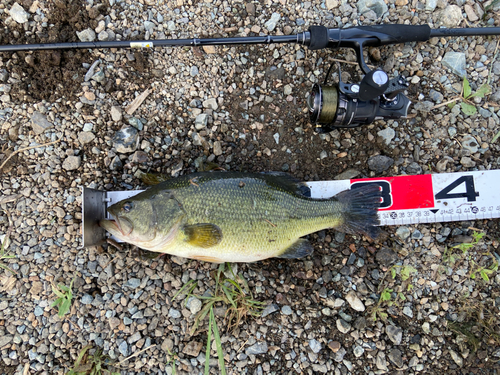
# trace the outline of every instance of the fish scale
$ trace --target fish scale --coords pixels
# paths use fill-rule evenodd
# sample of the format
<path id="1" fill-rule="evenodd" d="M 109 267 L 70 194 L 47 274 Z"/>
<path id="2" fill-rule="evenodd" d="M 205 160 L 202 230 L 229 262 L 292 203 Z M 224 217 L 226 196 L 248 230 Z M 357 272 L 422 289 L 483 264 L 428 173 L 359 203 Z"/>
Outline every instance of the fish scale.
<path id="1" fill-rule="evenodd" d="M 206 172 L 165 181 L 136 196 L 115 204 L 108 209 L 116 221 L 101 221 L 101 225 L 118 238 L 147 250 L 215 262 L 251 262 L 272 257 L 295 258 L 310 254 L 312 247 L 308 242 L 300 237 L 326 228 L 341 227 L 345 230 L 363 232 L 365 223 L 365 233 L 370 233 L 371 228 L 377 224 L 377 208 L 380 200 L 378 189 L 370 188 L 351 193 L 343 193 L 331 199 L 313 199 L 302 194 L 301 185 L 286 174 L 255 174 L 228 172 Z"/>

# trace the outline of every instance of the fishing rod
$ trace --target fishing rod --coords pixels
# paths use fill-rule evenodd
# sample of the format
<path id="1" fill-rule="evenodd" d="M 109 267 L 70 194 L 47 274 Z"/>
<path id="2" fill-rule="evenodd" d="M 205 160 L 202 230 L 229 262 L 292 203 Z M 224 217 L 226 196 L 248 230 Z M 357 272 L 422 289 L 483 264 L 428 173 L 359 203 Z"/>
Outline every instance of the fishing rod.
<path id="1" fill-rule="evenodd" d="M 373 47 L 410 42 L 424 42 L 434 37 L 485 36 L 500 35 L 500 27 L 474 28 L 450 28 L 432 29 L 427 25 L 384 24 L 369 26 L 359 26 L 341 29 L 322 26 L 310 26 L 308 30 L 294 35 L 278 36 L 261 36 L 218 38 L 200 38 L 124 41 L 113 41 L 7 45 L 0 45 L 0 52 L 69 49 L 148 48 L 158 47 L 261 44 L 297 44 L 307 46 L 310 50 L 350 48 L 355 50 L 358 64 L 365 75 L 360 83 L 346 84 L 340 80 L 337 86 L 328 86 L 327 82 L 333 63 L 328 70 L 323 84 L 314 84 L 307 99 L 310 120 L 316 125 L 316 131 L 320 133 L 327 132 L 339 127 L 355 127 L 373 122 L 378 119 L 396 119 L 407 116 L 409 106 L 411 102 L 404 94 L 410 83 L 401 75 L 390 79 L 387 73 L 380 69 L 371 70 L 364 60 L 363 51 L 365 47 Z"/>

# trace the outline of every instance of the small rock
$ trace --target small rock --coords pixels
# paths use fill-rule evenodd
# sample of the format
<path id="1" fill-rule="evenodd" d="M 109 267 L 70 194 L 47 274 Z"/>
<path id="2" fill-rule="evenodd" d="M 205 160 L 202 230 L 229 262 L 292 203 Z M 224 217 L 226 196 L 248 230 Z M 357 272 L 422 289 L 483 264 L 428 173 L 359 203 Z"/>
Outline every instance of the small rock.
<path id="1" fill-rule="evenodd" d="M 381 155 L 377 155 L 372 157 L 368 160 L 368 165 L 369 169 L 374 171 L 378 173 L 380 173 L 387 170 L 394 164 L 394 160 L 392 158 L 385 156 Z"/>
<path id="2" fill-rule="evenodd" d="M 385 371 L 388 371 L 387 364 L 385 357 L 385 353 L 381 351 L 379 351 L 376 358 L 376 365 L 377 369 Z"/>
<path id="3" fill-rule="evenodd" d="M 353 350 L 353 354 L 358 358 L 363 355 L 364 351 L 363 347 L 359 346 L 355 346 Z"/>
<path id="4" fill-rule="evenodd" d="M 279 306 L 275 304 L 273 304 L 266 306 L 266 307 L 262 312 L 261 317 L 265 317 L 277 311 L 279 311 Z"/>
<path id="5" fill-rule="evenodd" d="M 337 341 L 331 341 L 328 343 L 328 347 L 335 353 L 338 352 L 341 347 L 341 344 Z"/>
<path id="6" fill-rule="evenodd" d="M 130 288 L 135 289 L 139 287 L 141 283 L 141 280 L 137 278 L 131 278 L 125 283 L 125 287 L 126 286 Z"/>
<path id="7" fill-rule="evenodd" d="M 337 0 L 326 0 L 325 4 L 328 10 L 330 10 L 338 7 L 339 3 L 339 1 Z"/>
<path id="8" fill-rule="evenodd" d="M 463 148 L 468 151 L 472 154 L 477 152 L 479 147 L 479 145 L 474 137 L 470 135 L 465 135 L 463 138 L 461 143 Z"/>
<path id="9" fill-rule="evenodd" d="M 80 32 L 77 31 L 76 33 L 81 42 L 92 42 L 96 39 L 96 35 L 94 31 L 90 28 L 88 28 Z"/>
<path id="10" fill-rule="evenodd" d="M 353 309 L 357 311 L 361 312 L 365 311 L 365 307 L 363 303 L 356 294 L 356 292 L 352 290 L 347 293 L 347 294 L 345 298 L 346 300 Z"/>
<path id="11" fill-rule="evenodd" d="M 200 130 L 205 129 L 208 123 L 208 115 L 202 113 L 197 116 L 195 120 L 195 128 L 198 130 Z"/>
<path id="12" fill-rule="evenodd" d="M 211 98 L 206 100 L 202 102 L 202 104 L 204 108 L 210 109 L 214 110 L 214 111 L 218 109 L 218 106 L 217 101 L 215 98 Z"/>
<path id="13" fill-rule="evenodd" d="M 113 171 L 116 170 L 120 170 L 123 166 L 123 164 L 119 156 L 115 156 L 110 163 L 109 168 L 109 169 Z"/>
<path id="14" fill-rule="evenodd" d="M 463 360 L 461 356 L 454 351 L 453 350 L 449 350 L 449 352 L 453 360 L 459 367 L 463 367 Z"/>
<path id="15" fill-rule="evenodd" d="M 397 260 L 399 259 L 396 253 L 393 251 L 387 248 L 384 247 L 377 251 L 377 252 L 375 256 L 376 260 L 379 265 L 387 267 Z"/>
<path id="16" fill-rule="evenodd" d="M 429 322 L 424 322 L 422 325 L 422 330 L 425 334 L 429 334 L 430 332 L 430 326 Z"/>
<path id="17" fill-rule="evenodd" d="M 338 330 L 342 333 L 348 333 L 351 329 L 351 325 L 343 319 L 337 319 L 336 324 Z"/>
<path id="18" fill-rule="evenodd" d="M 458 27 L 462 20 L 463 19 L 462 12 L 459 6 L 452 4 L 454 5 L 449 5 L 442 11 L 440 15 L 437 19 L 437 26 L 444 26 L 449 28 L 453 28 Z"/>
<path id="19" fill-rule="evenodd" d="M 83 304 L 88 305 L 92 304 L 93 300 L 93 298 L 92 296 L 88 294 L 84 294 L 82 297 L 81 302 Z"/>
<path id="20" fill-rule="evenodd" d="M 2 348 L 12 342 L 13 338 L 13 336 L 11 335 L 1 335 L 0 338 L 0 348 Z"/>
<path id="21" fill-rule="evenodd" d="M 32 126 L 33 131 L 38 135 L 44 133 L 45 131 L 53 126 L 53 124 L 47 120 L 46 116 L 41 113 L 37 111 L 35 111 L 32 116 L 31 118 Z"/>
<path id="22" fill-rule="evenodd" d="M 375 14 L 377 18 L 383 17 L 381 16 L 388 11 L 388 7 L 387 6 L 383 0 L 361 0 L 357 2 L 358 12 L 360 14 L 364 14 L 370 12 L 368 11 L 373 11 Z"/>
<path id="23" fill-rule="evenodd" d="M 203 346 L 204 345 L 200 342 L 195 341 L 191 341 L 183 348 L 182 353 L 186 354 L 192 357 L 198 357 L 199 354 Z"/>
<path id="24" fill-rule="evenodd" d="M 357 170 L 353 169 L 348 169 L 346 170 L 340 174 L 334 177 L 334 180 L 346 180 L 354 178 L 360 175 L 362 173 Z"/>
<path id="25" fill-rule="evenodd" d="M 397 228 L 396 234 L 401 240 L 405 241 L 410 235 L 410 231 L 408 227 L 402 226 Z"/>
<path id="26" fill-rule="evenodd" d="M 463 78 L 466 73 L 466 58 L 465 53 L 461 52 L 447 52 L 444 56 L 442 60 L 442 65 L 449 68 L 455 74 Z"/>
<path id="27" fill-rule="evenodd" d="M 245 350 L 245 354 L 249 355 L 253 355 L 264 354 L 268 352 L 268 346 L 266 342 L 259 342 L 249 347 Z"/>
<path id="28" fill-rule="evenodd" d="M 124 341 L 119 345 L 118 349 L 121 354 L 125 357 L 127 357 L 129 353 L 129 350 L 128 345 L 126 341 Z"/>
<path id="29" fill-rule="evenodd" d="M 199 71 L 197 66 L 192 66 L 190 70 L 190 74 L 192 77 L 196 77 L 194 76 L 198 75 Z"/>
<path id="30" fill-rule="evenodd" d="M 86 131 L 84 132 L 80 132 L 78 135 L 78 139 L 81 144 L 84 145 L 91 142 L 95 139 L 95 135 L 91 132 L 90 131 Z"/>
<path id="31" fill-rule="evenodd" d="M 388 337 L 395 345 L 399 345 L 401 344 L 403 331 L 400 327 L 397 327 L 392 325 L 388 325 L 387 327 L 386 325 L 386 333 Z"/>
<path id="32" fill-rule="evenodd" d="M 122 113 L 121 108 L 116 106 L 112 106 L 110 112 L 112 119 L 114 122 L 118 122 L 122 120 Z"/>
<path id="33" fill-rule="evenodd" d="M 23 7 L 16 2 L 11 8 L 9 12 L 9 13 L 13 20 L 20 24 L 22 24 L 28 22 L 29 13 L 25 11 Z"/>
<path id="34" fill-rule="evenodd" d="M 198 313 L 201 309 L 202 305 L 202 303 L 198 298 L 191 296 L 186 304 L 188 307 L 190 311 L 193 315 Z"/>
<path id="35" fill-rule="evenodd" d="M 264 26 L 270 31 L 273 31 L 275 28 L 277 23 L 281 18 L 280 14 L 278 13 L 273 13 L 270 19 L 266 22 Z"/>
<path id="36" fill-rule="evenodd" d="M 418 163 L 414 162 L 412 162 L 407 168 L 408 175 L 409 174 L 421 174 L 422 172 L 422 168 Z"/>
<path id="37" fill-rule="evenodd" d="M 222 145 L 220 141 L 215 141 L 213 147 L 213 149 L 214 155 L 218 156 L 222 155 Z"/>
<path id="38" fill-rule="evenodd" d="M 68 171 L 75 170 L 79 168 L 81 164 L 81 157 L 79 156 L 68 156 L 64 161 L 62 165 L 63 169 L 68 170 Z"/>
<path id="39" fill-rule="evenodd" d="M 429 95 L 430 99 L 434 101 L 436 103 L 441 103 L 444 98 L 443 94 L 433 89 L 431 89 L 429 93 Z"/>
<path id="40" fill-rule="evenodd" d="M 321 343 L 318 341 L 314 339 L 310 339 L 312 340 L 309 340 L 309 346 L 313 352 L 317 354 L 318 353 L 321 351 L 322 347 Z"/>
<path id="41" fill-rule="evenodd" d="M 405 306 L 403 309 L 403 314 L 404 314 L 411 318 L 413 317 L 413 312 L 410 306 Z"/>
<path id="42" fill-rule="evenodd" d="M 282 314 L 287 315 L 291 315 L 293 312 L 290 306 L 286 305 L 281 308 L 281 310 Z"/>
<path id="43" fill-rule="evenodd" d="M 169 310 L 169 317 L 176 319 L 181 317 L 182 316 L 180 312 L 178 310 L 171 308 Z"/>
<path id="44" fill-rule="evenodd" d="M 387 128 L 382 130 L 377 133 L 383 140 L 386 145 L 389 145 L 392 140 L 395 136 L 396 134 L 393 128 Z"/>
<path id="45" fill-rule="evenodd" d="M 129 153 L 134 152 L 137 148 L 139 144 L 139 139 L 138 130 L 134 127 L 128 126 L 123 128 L 116 132 L 113 139 L 114 147 L 118 153 Z"/>
<path id="46" fill-rule="evenodd" d="M 472 168 L 476 166 L 476 162 L 475 162 L 469 157 L 465 157 L 465 156 L 461 158 L 460 163 L 466 168 Z"/>
<path id="47" fill-rule="evenodd" d="M 202 47 L 205 52 L 205 53 L 210 54 L 214 54 L 216 53 L 216 49 L 215 46 L 207 45 L 205 45 Z"/>
<path id="48" fill-rule="evenodd" d="M 400 368 L 403 367 L 404 362 L 403 364 L 402 352 L 398 349 L 393 349 L 389 351 L 388 356 L 389 361 L 396 365 L 396 366 Z"/>

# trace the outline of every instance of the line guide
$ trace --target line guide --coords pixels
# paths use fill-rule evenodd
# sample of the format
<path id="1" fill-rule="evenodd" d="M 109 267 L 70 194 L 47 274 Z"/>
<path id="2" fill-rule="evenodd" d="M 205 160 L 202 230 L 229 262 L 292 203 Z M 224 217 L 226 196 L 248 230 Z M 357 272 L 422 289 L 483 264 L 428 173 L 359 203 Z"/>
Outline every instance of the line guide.
<path id="1" fill-rule="evenodd" d="M 479 171 L 418 175 L 407 175 L 391 177 L 363 178 L 359 179 L 307 182 L 312 198 L 324 199 L 331 197 L 344 190 L 358 188 L 362 186 L 375 184 L 381 187 L 382 195 L 381 207 L 378 212 L 381 225 L 402 225 L 456 221 L 464 221 L 500 218 L 500 195 L 497 185 L 500 181 L 500 170 Z M 84 247 L 97 245 L 106 240 L 106 232 L 97 225 L 98 221 L 109 216 L 106 211 L 107 207 L 117 202 L 135 195 L 144 190 L 106 192 L 83 187 L 82 200 L 83 225 L 82 234 Z"/>

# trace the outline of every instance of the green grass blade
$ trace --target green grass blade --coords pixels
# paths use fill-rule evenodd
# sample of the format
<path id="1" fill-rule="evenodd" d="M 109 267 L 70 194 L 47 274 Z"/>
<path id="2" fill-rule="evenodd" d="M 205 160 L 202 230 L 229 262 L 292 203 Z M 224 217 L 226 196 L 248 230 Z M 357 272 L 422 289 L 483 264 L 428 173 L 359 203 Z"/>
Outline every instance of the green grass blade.
<path id="1" fill-rule="evenodd" d="M 466 99 L 470 97 L 471 93 L 471 88 L 469 82 L 465 76 L 464 75 L 463 86 L 463 97 Z"/>
<path id="2" fill-rule="evenodd" d="M 213 308 L 210 311 L 210 317 L 213 321 L 213 329 L 214 337 L 216 344 L 218 359 L 220 370 L 221 375 L 226 375 L 226 371 L 225 366 L 222 345 L 218 329 L 213 312 Z"/>
<path id="3" fill-rule="evenodd" d="M 498 132 L 497 132 L 495 136 L 493 138 L 491 142 L 492 143 L 496 142 L 496 141 L 500 136 L 500 131 Z"/>
<path id="4" fill-rule="evenodd" d="M 477 113 L 477 108 L 474 106 L 470 104 L 463 102 L 460 103 L 462 111 L 462 112 L 467 115 L 471 116 Z"/>
<path id="5" fill-rule="evenodd" d="M 197 281 L 195 280 L 191 280 L 187 283 L 173 296 L 172 301 L 173 301 L 180 295 L 188 288 L 191 288 L 192 284 L 196 284 L 196 285 L 192 287 L 188 293 L 189 294 L 192 292 L 197 285 Z"/>
<path id="6" fill-rule="evenodd" d="M 207 344 L 205 356 L 205 366 L 204 373 L 205 375 L 209 375 L 209 367 L 210 353 L 211 343 L 212 323 L 212 317 L 213 313 L 211 308 L 210 310 L 212 313 L 209 319 L 209 326 L 208 331 Z"/>
<path id="7" fill-rule="evenodd" d="M 477 97 L 482 98 L 485 96 L 490 94 L 491 93 L 491 89 L 490 85 L 486 84 L 483 84 L 475 93 L 471 94 L 469 98 Z"/>

